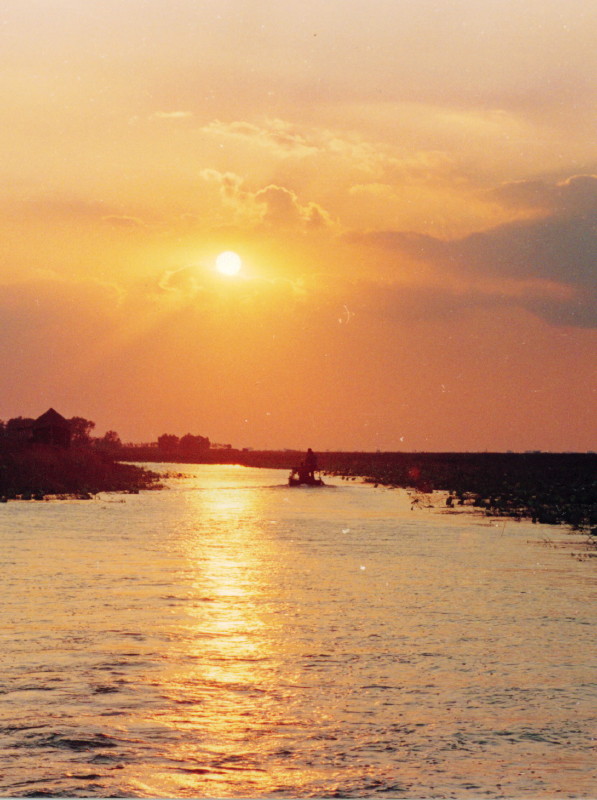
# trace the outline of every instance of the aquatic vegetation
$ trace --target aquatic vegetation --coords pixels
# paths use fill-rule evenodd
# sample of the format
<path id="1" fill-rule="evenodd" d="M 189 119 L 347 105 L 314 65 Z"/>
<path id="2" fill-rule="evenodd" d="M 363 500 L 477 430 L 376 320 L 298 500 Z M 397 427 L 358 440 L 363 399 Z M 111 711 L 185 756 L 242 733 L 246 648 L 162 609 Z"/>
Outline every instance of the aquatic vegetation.
<path id="1" fill-rule="evenodd" d="M 563 524 L 597 537 L 597 455 L 590 453 L 420 453 L 410 454 L 402 453 L 344 454 L 325 454 L 323 461 L 329 472 L 346 477 L 360 476 L 369 482 L 387 486 L 413 488 L 426 493 L 435 489 L 448 491 L 447 506 L 468 505 L 485 511 L 488 515 L 530 519 L 534 522 L 549 524 Z"/>

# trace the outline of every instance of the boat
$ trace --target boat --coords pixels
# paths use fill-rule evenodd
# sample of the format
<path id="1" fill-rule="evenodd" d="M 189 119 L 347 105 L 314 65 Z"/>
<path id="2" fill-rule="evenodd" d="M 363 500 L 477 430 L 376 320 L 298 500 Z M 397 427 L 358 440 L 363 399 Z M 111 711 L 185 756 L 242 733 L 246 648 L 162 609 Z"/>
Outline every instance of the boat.
<path id="1" fill-rule="evenodd" d="M 288 480 L 288 484 L 290 487 L 303 486 L 313 486 L 317 487 L 321 486 L 325 486 L 325 484 L 321 477 L 316 477 L 314 472 L 310 472 L 310 473 L 303 469 L 296 468 L 291 471 Z"/>

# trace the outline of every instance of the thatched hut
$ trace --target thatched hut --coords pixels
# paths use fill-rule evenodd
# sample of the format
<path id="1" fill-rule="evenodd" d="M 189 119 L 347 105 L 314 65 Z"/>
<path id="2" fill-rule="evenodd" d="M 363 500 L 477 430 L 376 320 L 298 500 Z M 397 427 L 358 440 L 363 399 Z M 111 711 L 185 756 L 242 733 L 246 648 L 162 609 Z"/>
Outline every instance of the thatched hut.
<path id="1" fill-rule="evenodd" d="M 32 432 L 32 441 L 35 443 L 44 444 L 67 448 L 70 446 L 71 438 L 71 429 L 69 421 L 52 408 L 51 408 L 34 421 Z"/>

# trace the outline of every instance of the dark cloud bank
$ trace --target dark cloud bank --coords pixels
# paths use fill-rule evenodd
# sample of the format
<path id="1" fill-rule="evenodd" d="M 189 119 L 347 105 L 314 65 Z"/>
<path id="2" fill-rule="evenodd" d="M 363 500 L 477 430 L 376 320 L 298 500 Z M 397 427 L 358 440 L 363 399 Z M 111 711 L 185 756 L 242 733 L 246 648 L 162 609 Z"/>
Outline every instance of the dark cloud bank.
<path id="1" fill-rule="evenodd" d="M 584 327 L 597 327 L 597 176 L 577 176 L 554 186 L 538 181 L 509 184 L 492 193 L 501 203 L 536 212 L 534 216 L 448 241 L 425 235 L 396 231 L 371 232 L 353 237 L 366 244 L 433 266 L 439 274 L 470 281 L 474 287 L 463 296 L 448 289 L 425 290 L 431 307 L 457 310 L 478 305 L 513 305 L 522 307 L 542 317 L 551 324 Z M 479 288 L 479 279 L 498 281 L 507 278 L 510 289 L 519 282 L 519 290 L 504 292 Z"/>

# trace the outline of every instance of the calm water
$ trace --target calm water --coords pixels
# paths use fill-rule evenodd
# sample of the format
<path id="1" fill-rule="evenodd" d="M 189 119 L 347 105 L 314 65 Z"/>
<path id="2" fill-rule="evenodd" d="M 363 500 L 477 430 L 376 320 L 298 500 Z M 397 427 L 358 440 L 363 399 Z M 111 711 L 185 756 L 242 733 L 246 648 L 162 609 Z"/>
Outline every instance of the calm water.
<path id="1" fill-rule="evenodd" d="M 0 507 L 0 595 L 3 605 L 0 686 L 0 788 L 3 795 L 182 797 L 328 796 L 459 797 L 597 797 L 596 725 L 595 560 L 572 557 L 583 548 L 562 530 L 413 508 L 407 493 L 342 482 L 326 489 L 286 488 L 286 472 L 229 467 L 175 465 L 190 477 L 169 480 L 169 490 L 132 496 L 103 495 L 90 502 L 13 502 Z"/>

